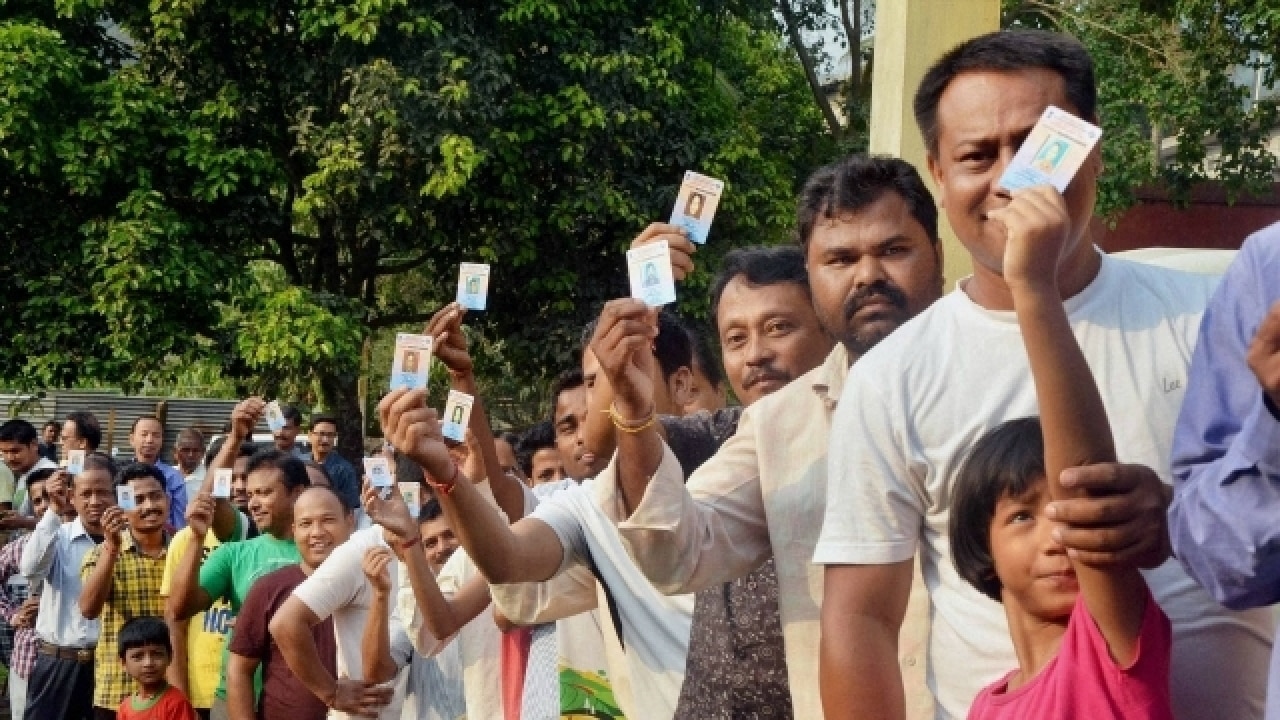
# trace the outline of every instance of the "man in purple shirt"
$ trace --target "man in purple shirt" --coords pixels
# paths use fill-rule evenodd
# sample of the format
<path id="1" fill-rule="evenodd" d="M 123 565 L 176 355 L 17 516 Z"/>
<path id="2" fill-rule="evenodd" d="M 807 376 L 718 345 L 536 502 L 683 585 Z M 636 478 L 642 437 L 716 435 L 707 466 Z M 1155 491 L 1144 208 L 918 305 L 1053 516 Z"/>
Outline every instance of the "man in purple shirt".
<path id="1" fill-rule="evenodd" d="M 1224 277 L 1204 315 L 1172 448 L 1175 494 L 1169 513 L 1169 529 L 1175 553 L 1192 576 L 1226 607 L 1242 609 L 1269 605 L 1280 601 L 1280 423 L 1280 226 L 1279 222 L 1250 236 Z M 1266 718 L 1280 720 L 1280 655 L 1273 654 Z"/>

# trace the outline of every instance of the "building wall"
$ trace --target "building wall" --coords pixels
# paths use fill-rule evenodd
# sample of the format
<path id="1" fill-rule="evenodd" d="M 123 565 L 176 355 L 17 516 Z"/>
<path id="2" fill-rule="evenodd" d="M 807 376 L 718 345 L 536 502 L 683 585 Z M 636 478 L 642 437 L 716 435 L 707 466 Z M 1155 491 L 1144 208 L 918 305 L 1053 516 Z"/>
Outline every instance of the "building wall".
<path id="1" fill-rule="evenodd" d="M 1276 183 L 1270 194 L 1260 197 L 1237 198 L 1234 204 L 1228 205 L 1225 193 L 1220 187 L 1209 185 L 1196 188 L 1187 207 L 1180 209 L 1173 206 L 1162 191 L 1144 190 L 1139 193 L 1139 202 L 1124 213 L 1113 228 L 1096 219 L 1093 227 L 1095 242 L 1108 252 L 1154 247 L 1168 247 L 1238 249 L 1247 236 L 1260 229 L 1280 221 L 1280 183 Z"/>

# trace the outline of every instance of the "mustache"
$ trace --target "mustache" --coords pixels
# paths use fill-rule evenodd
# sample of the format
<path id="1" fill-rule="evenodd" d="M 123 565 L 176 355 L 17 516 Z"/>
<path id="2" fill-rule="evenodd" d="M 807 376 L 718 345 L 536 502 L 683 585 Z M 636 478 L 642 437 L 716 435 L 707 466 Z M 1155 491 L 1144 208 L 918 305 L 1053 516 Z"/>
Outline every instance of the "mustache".
<path id="1" fill-rule="evenodd" d="M 743 388 L 749 388 L 763 381 L 772 380 L 778 381 L 784 383 L 790 382 L 791 376 L 771 365 L 766 364 L 755 367 L 750 370 L 744 379 L 743 384 Z"/>
<path id="2" fill-rule="evenodd" d="M 901 289 L 883 280 L 879 280 L 858 290 L 844 302 L 844 310 L 846 319 L 852 319 L 855 314 L 874 299 L 883 299 L 899 310 L 905 310 L 907 306 L 907 297 Z"/>

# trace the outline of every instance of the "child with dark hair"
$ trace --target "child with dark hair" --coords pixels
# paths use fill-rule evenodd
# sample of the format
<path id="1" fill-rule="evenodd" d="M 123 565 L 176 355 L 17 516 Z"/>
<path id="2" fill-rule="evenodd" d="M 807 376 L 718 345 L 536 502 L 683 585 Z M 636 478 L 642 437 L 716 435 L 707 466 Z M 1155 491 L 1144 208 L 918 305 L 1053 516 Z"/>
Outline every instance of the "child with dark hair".
<path id="1" fill-rule="evenodd" d="M 1080 553 L 1068 554 L 1061 543 L 1063 506 L 1088 493 L 1064 478 L 1064 470 L 1092 464 L 1116 462 L 1116 450 L 1100 392 L 1069 320 L 1056 281 L 1056 260 L 1061 254 L 1069 221 L 1063 198 L 1053 187 L 1040 186 L 1013 193 L 1013 202 L 987 214 L 1006 231 L 1003 267 L 1027 355 L 1042 418 L 1009 420 L 984 436 L 973 448 L 953 487 L 948 531 L 956 570 L 974 587 L 1003 604 L 1019 667 L 980 692 L 968 712 L 970 720 L 1003 718 L 1170 719 L 1171 626 L 1135 564 L 1096 564 Z"/>
<path id="2" fill-rule="evenodd" d="M 121 702 L 117 714 L 119 720 L 194 720 L 197 714 L 181 690 L 168 684 L 166 674 L 173 652 L 166 623 L 160 617 L 142 616 L 130 620 L 121 627 L 119 635 L 119 657 L 125 671 L 136 683 L 136 690 Z"/>

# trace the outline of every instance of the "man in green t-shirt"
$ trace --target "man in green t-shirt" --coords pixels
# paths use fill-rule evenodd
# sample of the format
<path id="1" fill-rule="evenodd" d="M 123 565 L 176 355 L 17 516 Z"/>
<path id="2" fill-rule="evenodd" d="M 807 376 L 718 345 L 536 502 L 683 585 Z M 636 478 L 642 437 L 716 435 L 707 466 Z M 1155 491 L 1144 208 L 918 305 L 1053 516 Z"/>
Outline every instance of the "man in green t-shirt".
<path id="1" fill-rule="evenodd" d="M 180 621 L 207 610 L 219 599 L 229 602 L 233 614 L 237 613 L 252 584 L 260 577 L 277 569 L 301 561 L 292 536 L 293 506 L 297 496 L 310 484 L 305 466 L 293 455 L 271 449 L 257 453 L 250 459 L 247 474 L 250 514 L 261 535 L 250 540 L 221 544 L 203 562 L 201 549 L 214 517 L 215 510 L 224 500 L 215 501 L 207 492 L 202 492 L 188 505 L 187 518 L 193 542 L 188 543 L 173 575 L 168 602 L 171 616 Z M 251 398 L 241 403 L 233 414 L 233 428 L 242 425 L 252 428 L 265 409 L 261 399 Z M 226 689 L 225 682 L 226 650 L 224 646 L 223 669 L 211 712 L 213 719 L 226 717 Z"/>

